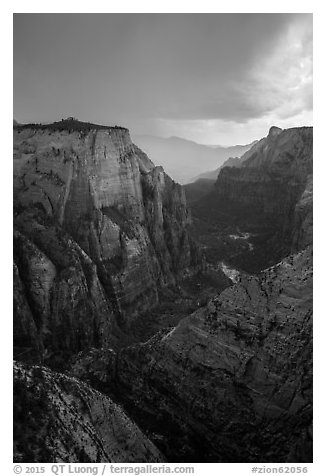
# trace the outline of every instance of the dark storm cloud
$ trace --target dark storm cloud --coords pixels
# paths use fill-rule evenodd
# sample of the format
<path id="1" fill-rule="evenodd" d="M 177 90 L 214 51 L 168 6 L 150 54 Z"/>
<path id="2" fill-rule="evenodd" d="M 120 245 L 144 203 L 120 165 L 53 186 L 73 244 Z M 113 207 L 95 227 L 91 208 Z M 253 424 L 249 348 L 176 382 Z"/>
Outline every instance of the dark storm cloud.
<path id="1" fill-rule="evenodd" d="M 47 120 L 72 114 L 84 119 L 106 122 L 123 122 L 131 125 L 143 119 L 188 120 L 223 119 L 242 123 L 269 114 L 282 106 L 280 117 L 310 106 L 311 84 L 307 78 L 311 53 L 311 16 L 283 14 L 110 14 L 64 15 L 58 14 L 42 15 L 22 14 L 14 17 L 14 113 L 18 120 Z M 301 70 L 306 77 L 301 81 Z"/>

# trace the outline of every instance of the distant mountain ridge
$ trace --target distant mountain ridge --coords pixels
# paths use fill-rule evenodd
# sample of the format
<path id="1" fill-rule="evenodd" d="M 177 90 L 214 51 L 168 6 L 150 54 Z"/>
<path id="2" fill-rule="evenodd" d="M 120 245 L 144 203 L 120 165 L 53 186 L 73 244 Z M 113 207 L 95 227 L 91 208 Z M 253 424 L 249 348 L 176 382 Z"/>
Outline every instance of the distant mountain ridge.
<path id="1" fill-rule="evenodd" d="M 156 165 L 161 165 L 174 180 L 182 184 L 188 183 L 206 170 L 212 170 L 222 165 L 225 160 L 231 157 L 239 157 L 249 150 L 253 144 L 239 145 L 228 147 L 214 146 L 214 147 L 196 143 L 192 141 L 177 137 L 164 138 L 146 135 L 137 135 L 133 137 L 135 143 L 148 154 Z"/>
<path id="2" fill-rule="evenodd" d="M 247 156 L 255 145 L 260 141 L 256 140 L 246 146 L 239 145 L 230 147 L 230 149 L 235 150 L 238 148 L 247 148 L 241 156 L 230 155 L 224 163 L 219 167 L 213 170 L 208 171 L 200 174 L 192 179 L 189 183 L 192 183 L 199 179 L 207 179 L 216 180 L 221 169 L 221 168 L 226 166 L 237 167 L 239 166 L 246 160 Z M 214 148 L 224 148 L 221 146 L 214 146 Z"/>
<path id="3" fill-rule="evenodd" d="M 270 129 L 269 134 L 243 154 L 241 167 L 223 166 L 217 180 L 201 179 L 186 187 L 213 184 L 209 193 L 192 204 L 193 221 L 188 210 L 183 187 L 176 183 L 133 142 L 126 128 L 102 126 L 69 118 L 53 124 L 14 125 L 14 303 L 13 324 L 14 344 L 14 462 L 119 463 L 195 462 L 222 463 L 307 463 L 313 460 L 312 397 L 312 330 L 313 292 L 312 215 L 312 128 Z M 237 282 L 213 286 L 214 298 L 196 299 L 196 287 L 207 288 L 208 276 L 225 265 L 236 266 Z M 205 247 L 206 260 L 195 240 Z M 189 299 L 195 294 L 194 307 L 188 305 Z"/>

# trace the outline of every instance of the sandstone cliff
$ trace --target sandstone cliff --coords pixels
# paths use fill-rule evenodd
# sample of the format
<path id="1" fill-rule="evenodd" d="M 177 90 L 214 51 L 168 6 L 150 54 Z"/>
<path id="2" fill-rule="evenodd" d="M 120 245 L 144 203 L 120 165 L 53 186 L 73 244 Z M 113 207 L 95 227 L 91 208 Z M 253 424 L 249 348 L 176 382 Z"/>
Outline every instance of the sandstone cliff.
<path id="1" fill-rule="evenodd" d="M 69 120 L 47 125 L 15 125 L 14 130 L 14 182 L 15 242 L 14 253 L 19 294 L 15 298 L 16 320 L 24 330 L 26 348 L 40 339 L 38 349 L 45 345 L 49 352 L 57 353 L 58 348 L 75 352 L 89 345 L 103 345 L 112 341 L 112 326 L 128 327 L 131 319 L 157 304 L 159 287 L 175 284 L 183 277 L 201 268 L 203 260 L 187 232 L 190 218 L 182 188 L 168 177 L 161 167 L 155 167 L 145 154 L 132 143 L 127 128 L 108 127 Z M 26 329 L 32 329 L 39 336 L 31 337 Z"/>
<path id="2" fill-rule="evenodd" d="M 313 132 L 312 127 L 304 127 L 283 130 L 272 126 L 267 137 L 263 138 L 241 157 L 241 165 L 237 167 L 224 167 L 220 172 L 212 192 L 192 205 L 193 214 L 197 221 L 198 233 L 205 228 L 205 221 L 222 233 L 235 233 L 240 231 L 252 233 L 256 237 L 251 241 L 254 249 L 250 260 L 243 259 L 241 250 L 234 260 L 235 264 L 251 272 L 255 272 L 274 263 L 293 251 L 301 249 L 312 242 L 312 233 L 308 229 L 312 220 L 312 186 L 313 150 L 312 146 Z M 252 266 L 249 262 L 257 264 Z M 304 205 L 302 199 L 304 193 Z M 300 237 L 306 235 L 305 239 Z"/>
<path id="3" fill-rule="evenodd" d="M 158 462 L 163 461 L 163 457 L 159 451 L 130 419 L 119 406 L 106 397 L 76 379 L 53 372 L 43 367 L 35 366 L 27 366 L 15 362 L 14 367 L 14 462 L 34 462 L 66 462 L 96 463 L 103 462 Z"/>
<path id="4" fill-rule="evenodd" d="M 17 360 L 28 361 L 29 365 L 15 364 L 15 457 L 17 461 L 161 461 L 164 455 L 169 461 L 260 462 L 310 462 L 312 456 L 312 129 L 304 128 L 283 131 L 272 127 L 268 136 L 255 144 L 241 168 L 222 170 L 216 185 L 212 210 L 203 202 L 202 217 L 216 215 L 232 240 L 239 240 L 232 227 L 239 232 L 254 231 L 263 237 L 261 249 L 265 255 L 271 251 L 267 246 L 273 242 L 272 261 L 292 250 L 294 254 L 254 276 L 241 272 L 239 282 L 223 291 L 211 301 L 183 319 L 172 320 L 168 329 L 159 318 L 159 333 L 132 345 L 120 338 L 140 321 L 144 327 L 163 290 L 168 293 L 170 284 L 182 299 L 181 279 L 202 268 L 202 258 L 188 233 L 190 219 L 183 190 L 132 143 L 127 130 L 71 121 L 47 125 L 14 126 L 14 349 Z M 35 361 L 66 370 L 70 377 L 36 365 Z M 210 238 L 215 241 L 220 231 L 217 226 Z M 251 251 L 246 249 L 247 258 L 252 261 Z"/>
<path id="5" fill-rule="evenodd" d="M 312 251 L 308 248 L 298 254 L 293 255 L 257 276 L 243 275 L 239 283 L 225 290 L 205 307 L 181 321 L 177 327 L 163 330 L 146 343 L 123 349 L 115 358 L 112 353 L 106 356 L 100 352 L 79 359 L 74 366 L 75 374 L 90 381 L 101 389 L 118 397 L 146 430 L 150 432 L 152 440 L 159 446 L 170 461 L 261 462 L 309 462 L 312 457 Z"/>
<path id="6" fill-rule="evenodd" d="M 268 226 L 278 226 L 286 233 L 292 226 L 292 217 L 295 206 L 305 188 L 308 177 L 312 172 L 312 128 L 298 128 L 283 130 L 272 127 L 268 136 L 254 145 L 252 149 L 245 154 L 246 159 L 242 163 L 241 167 L 223 168 L 215 185 L 216 189 L 216 199 L 224 203 L 229 202 L 228 207 L 237 208 L 239 217 L 246 209 L 244 220 L 249 223 L 257 224 L 258 220 L 264 219 Z"/>
<path id="7" fill-rule="evenodd" d="M 115 324 L 115 312 L 98 277 L 96 265 L 70 236 L 54 225 L 47 223 L 41 213 L 26 211 L 17 218 L 14 236 L 15 281 L 14 286 L 14 349 L 16 358 L 26 360 L 50 361 L 52 366 L 63 366 L 68 356 L 90 346 L 104 346 L 113 344 L 113 331 Z"/>
<path id="8" fill-rule="evenodd" d="M 308 178 L 305 189 L 302 194 L 299 200 L 296 204 L 294 212 L 294 218 L 292 240 L 292 250 L 302 249 L 307 246 L 313 242 L 313 178 L 311 174 Z"/>

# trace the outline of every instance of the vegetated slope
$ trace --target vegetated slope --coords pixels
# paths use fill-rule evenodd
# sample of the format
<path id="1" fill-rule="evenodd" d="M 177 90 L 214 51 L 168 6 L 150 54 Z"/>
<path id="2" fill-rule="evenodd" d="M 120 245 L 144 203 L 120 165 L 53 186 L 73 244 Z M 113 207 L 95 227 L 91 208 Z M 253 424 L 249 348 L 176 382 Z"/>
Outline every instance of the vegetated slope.
<path id="1" fill-rule="evenodd" d="M 300 249 L 306 241 L 304 235 L 312 235 L 312 220 L 308 216 L 299 218 L 298 214 L 303 213 L 312 217 L 312 193 L 305 192 L 306 188 L 312 190 L 312 127 L 305 127 L 282 130 L 272 126 L 268 136 L 255 144 L 243 157 L 241 167 L 223 167 L 212 191 L 192 205 L 195 233 L 200 240 L 207 246 L 209 259 L 217 261 L 228 255 L 229 262 L 250 272 L 256 272 L 274 263 L 292 251 Z M 240 233 L 250 233 L 251 251 L 242 240 L 235 242 L 231 237 Z M 305 193 L 304 212 L 296 207 Z M 300 240 L 293 241 L 294 236 L 301 236 Z"/>
<path id="2" fill-rule="evenodd" d="M 215 170 L 210 172 L 203 173 L 196 177 L 191 181 L 183 186 L 186 196 L 187 202 L 189 205 L 196 202 L 203 197 L 211 193 L 214 189 L 213 187 L 218 176 L 223 167 L 240 167 L 242 163 L 242 159 L 235 157 L 236 158 L 230 157 L 219 167 Z"/>
<path id="3" fill-rule="evenodd" d="M 164 293 L 169 294 L 175 306 L 181 306 L 186 280 L 190 291 L 203 284 L 196 282 L 195 273 L 203 268 L 202 256 L 188 234 L 190 219 L 182 189 L 165 175 L 161 167 L 155 167 L 144 153 L 131 143 L 127 130 L 120 128 L 70 128 L 15 127 L 15 138 L 14 327 L 15 353 L 18 360 L 39 361 L 70 371 L 75 378 L 58 374 L 37 365 L 15 365 L 15 459 L 21 461 L 143 461 L 258 462 L 310 462 L 312 458 L 312 175 L 312 129 L 306 128 L 284 131 L 272 129 L 268 137 L 255 146 L 256 155 L 249 155 L 250 164 L 243 174 L 226 172 L 220 188 L 214 195 L 218 202 L 227 204 L 224 221 L 217 219 L 212 225 L 219 236 L 253 229 L 260 237 L 264 233 L 276 247 L 271 256 L 274 261 L 280 251 L 279 237 L 286 236 L 282 253 L 296 253 L 256 276 L 241 273 L 239 282 L 221 292 L 217 288 L 215 298 L 180 321 L 171 317 L 169 329 L 157 315 L 157 332 L 153 337 L 147 328 L 158 310 L 151 312 Z M 146 338 L 129 345 L 124 339 L 139 322 Z M 255 213 L 241 205 L 238 190 L 242 191 L 246 205 L 254 204 Z M 278 197 L 278 191 L 282 196 L 268 207 L 268 198 Z M 210 220 L 208 212 L 199 218 Z M 252 258 L 247 248 L 246 257 Z"/>
<path id="4" fill-rule="evenodd" d="M 201 178 L 192 183 L 186 184 L 183 186 L 188 204 L 196 203 L 199 199 L 208 194 L 212 191 L 215 181 L 211 179 L 207 178 Z"/>
<path id="5" fill-rule="evenodd" d="M 99 351 L 92 354 L 81 355 L 73 367 L 73 372 L 80 378 L 84 378 L 103 391 L 116 396 L 167 457 L 169 461 L 252 462 L 312 462 L 312 249 L 309 247 L 255 276 L 243 275 L 239 283 L 225 290 L 207 305 L 184 319 L 175 327 L 163 330 L 147 342 L 123 349 L 116 355 L 106 355 Z"/>
<path id="6" fill-rule="evenodd" d="M 191 181 L 189 184 L 193 183 L 201 179 L 207 179 L 214 180 L 214 183 L 215 182 L 222 168 L 228 166 L 233 167 L 237 167 L 241 166 L 242 160 L 243 162 L 242 157 L 244 157 L 245 153 L 241 158 L 237 157 L 230 157 L 226 160 L 224 161 L 222 165 L 214 170 L 202 173 L 193 179 Z M 250 145 L 251 149 L 252 145 Z"/>
<path id="7" fill-rule="evenodd" d="M 44 367 L 36 366 L 27 366 L 15 361 L 14 366 L 14 461 L 28 463 L 43 462 L 73 462 L 88 463 L 111 462 L 158 462 L 163 461 L 163 456 L 124 412 L 122 408 L 117 405 L 109 398 L 96 391 L 77 379 L 53 372 Z"/>
<path id="8" fill-rule="evenodd" d="M 161 166 L 156 168 L 146 155 L 131 142 L 128 130 L 124 128 L 99 126 L 70 119 L 53 124 L 14 126 L 14 257 L 15 287 L 14 291 L 15 311 L 15 356 L 25 359 L 37 357 L 64 365 L 68 355 L 90 346 L 114 345 L 114 336 L 119 335 L 119 329 L 126 331 L 134 319 L 159 303 L 159 291 L 167 286 L 176 286 L 184 277 L 190 277 L 203 268 L 203 259 L 196 245 L 188 234 L 190 217 L 182 187 L 167 176 Z"/>

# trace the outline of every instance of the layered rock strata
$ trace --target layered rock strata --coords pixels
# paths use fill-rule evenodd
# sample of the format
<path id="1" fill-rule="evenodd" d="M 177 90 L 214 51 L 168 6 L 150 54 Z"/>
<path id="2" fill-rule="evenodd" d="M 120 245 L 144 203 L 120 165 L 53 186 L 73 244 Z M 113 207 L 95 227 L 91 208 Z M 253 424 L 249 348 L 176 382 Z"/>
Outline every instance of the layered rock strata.
<path id="1" fill-rule="evenodd" d="M 182 189 L 133 144 L 126 129 L 97 126 L 76 121 L 64 121 L 46 126 L 15 126 L 14 137 L 15 202 L 14 237 L 14 341 L 17 360 L 42 360 L 55 367 L 67 368 L 68 358 L 77 353 L 70 370 L 74 377 L 58 374 L 40 366 L 15 364 L 15 461 L 143 462 L 163 460 L 162 453 L 169 461 L 260 462 L 310 462 L 312 458 L 312 255 L 312 231 L 311 128 L 303 128 L 284 131 L 272 127 L 268 137 L 256 144 L 242 167 L 226 173 L 216 192 L 228 227 L 241 215 L 241 223 L 252 228 L 267 224 L 286 244 L 283 252 L 302 250 L 256 276 L 241 273 L 240 281 L 173 327 L 163 329 L 146 342 L 118 349 L 119 331 L 127 331 L 132 319 L 158 302 L 159 287 L 177 284 L 181 278 L 202 267 L 201 257 L 188 234 L 189 217 Z M 127 410 L 139 427 L 125 415 Z"/>
<path id="2" fill-rule="evenodd" d="M 292 250 L 302 249 L 307 246 L 313 242 L 313 176 L 309 174 L 305 189 L 302 194 L 299 200 L 296 204 L 294 212 L 294 221 L 292 235 Z"/>
<path id="3" fill-rule="evenodd" d="M 113 401 L 74 378 L 53 372 L 43 367 L 23 365 L 15 362 L 14 367 L 14 461 L 28 463 L 70 462 L 91 463 L 109 462 L 138 463 L 163 461 L 163 456 L 126 414 L 120 406 L 116 405 Z"/>
<path id="4" fill-rule="evenodd" d="M 312 249 L 307 249 L 262 272 L 259 276 L 243 275 L 239 283 L 225 290 L 205 307 L 182 320 L 177 327 L 163 330 L 147 342 L 124 349 L 115 357 L 112 352 L 108 355 L 98 352 L 79 359 L 73 369 L 78 376 L 89 380 L 99 388 L 118 397 L 141 426 L 150 432 L 151 438 L 171 461 L 260 462 L 308 462 L 312 460 Z"/>
<path id="5" fill-rule="evenodd" d="M 45 360 L 55 367 L 64 365 L 68 356 L 90 346 L 104 346 L 113 344 L 113 332 L 116 322 L 114 310 L 98 277 L 96 265 L 74 240 L 61 229 L 44 221 L 43 215 L 28 211 L 18 216 L 14 236 L 14 267 L 15 271 L 14 294 L 14 345 L 15 357 L 26 361 L 35 358 L 40 361 Z"/>
<path id="6" fill-rule="evenodd" d="M 254 248 L 251 262 L 258 262 L 256 266 L 245 265 L 246 258 L 240 249 L 238 257 L 234 258 L 234 264 L 252 272 L 262 269 L 278 261 L 292 252 L 302 249 L 312 241 L 312 181 L 313 159 L 313 130 L 310 126 L 283 130 L 272 126 L 267 137 L 263 138 L 241 157 L 241 164 L 237 167 L 225 167 L 221 169 L 213 191 L 192 205 L 193 214 L 198 228 L 197 235 L 204 228 L 209 226 L 227 235 L 240 231 L 252 233 L 256 238 L 252 241 Z"/>
<path id="7" fill-rule="evenodd" d="M 257 221 L 263 217 L 268 226 L 278 226 L 286 233 L 292 228 L 292 218 L 295 206 L 305 188 L 308 177 L 312 172 L 312 128 L 299 128 L 283 130 L 276 128 L 271 128 L 269 135 L 254 145 L 252 149 L 246 153 L 246 160 L 242 161 L 241 167 L 223 168 L 215 185 L 217 201 L 228 203 L 227 207 L 237 208 L 240 215 L 246 209 L 245 216 L 249 223 L 253 221 L 255 216 Z"/>
<path id="8" fill-rule="evenodd" d="M 48 125 L 15 125 L 14 130 L 14 161 L 15 259 L 19 293 L 16 300 L 16 321 L 22 320 L 26 335 L 28 315 L 32 314 L 35 326 L 43 340 L 57 339 L 61 346 L 76 352 L 87 345 L 102 345 L 110 340 L 113 319 L 121 327 L 126 328 L 132 318 L 158 303 L 158 291 L 161 286 L 175 285 L 178 280 L 202 267 L 202 258 L 187 232 L 190 218 L 182 188 L 168 177 L 161 167 L 155 167 L 145 154 L 132 143 L 127 128 L 108 127 L 68 120 Z M 32 337 L 26 336 L 26 346 L 30 345 Z"/>

